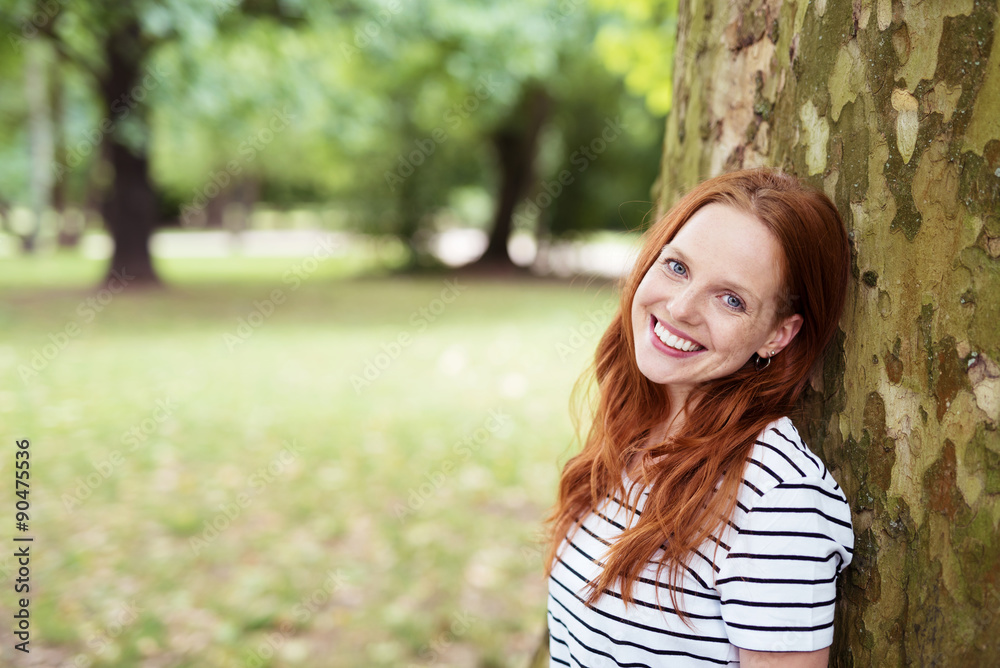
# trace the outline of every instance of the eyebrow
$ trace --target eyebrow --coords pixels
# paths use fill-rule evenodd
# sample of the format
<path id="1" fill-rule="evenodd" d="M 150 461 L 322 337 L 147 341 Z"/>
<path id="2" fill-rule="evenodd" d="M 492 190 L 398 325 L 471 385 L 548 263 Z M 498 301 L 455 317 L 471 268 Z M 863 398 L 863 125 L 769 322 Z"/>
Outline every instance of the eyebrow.
<path id="1" fill-rule="evenodd" d="M 757 295 L 747 287 L 736 283 L 728 282 L 726 283 L 721 283 L 721 287 L 731 289 L 750 298 L 758 306 L 761 302 Z M 661 249 L 660 254 L 667 252 L 672 255 L 676 255 L 687 264 L 690 264 L 690 260 L 683 252 L 667 243 Z"/>

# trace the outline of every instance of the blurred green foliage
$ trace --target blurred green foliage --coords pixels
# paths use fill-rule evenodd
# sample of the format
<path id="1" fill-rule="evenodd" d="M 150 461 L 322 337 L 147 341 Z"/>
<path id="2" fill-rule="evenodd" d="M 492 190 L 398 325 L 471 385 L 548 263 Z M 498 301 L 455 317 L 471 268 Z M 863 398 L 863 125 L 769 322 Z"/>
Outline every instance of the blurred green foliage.
<path id="1" fill-rule="evenodd" d="M 518 102 L 527 86 L 542 87 L 554 102 L 536 161 L 538 189 L 530 194 L 516 216 L 517 226 L 556 236 L 586 229 L 635 227 L 644 209 L 631 216 L 620 210 L 623 202 L 651 203 L 669 94 L 676 0 L 640 0 L 622 4 L 599 0 L 513 0 L 509 2 L 354 0 L 344 2 L 247 0 L 38 3 L 19 0 L 0 25 L 8 35 L 0 55 L 0 205 L 24 204 L 27 196 L 28 140 L 23 71 L 25 46 L 40 40 L 50 43 L 51 85 L 62 93 L 58 124 L 66 151 L 66 198 L 70 204 L 92 203 L 110 179 L 99 153 L 106 113 L 97 87 L 103 69 L 101 45 L 117 23 L 136 16 L 149 53 L 142 65 L 150 75 L 139 100 L 127 100 L 111 117 L 113 129 L 150 155 L 163 216 L 169 219 L 231 187 L 248 186 L 252 200 L 278 206 L 335 206 L 356 229 L 389 232 L 446 225 L 488 226 L 490 207 L 465 207 L 471 198 L 492 202 L 499 184 L 489 138 L 516 116 Z M 610 122 L 622 128 L 612 141 L 600 142 Z M 544 205 L 561 173 L 564 184 L 552 204 Z M 581 160 L 580 148 L 595 144 L 602 149 Z M 279 132 L 270 128 L 276 115 L 289 121 Z"/>

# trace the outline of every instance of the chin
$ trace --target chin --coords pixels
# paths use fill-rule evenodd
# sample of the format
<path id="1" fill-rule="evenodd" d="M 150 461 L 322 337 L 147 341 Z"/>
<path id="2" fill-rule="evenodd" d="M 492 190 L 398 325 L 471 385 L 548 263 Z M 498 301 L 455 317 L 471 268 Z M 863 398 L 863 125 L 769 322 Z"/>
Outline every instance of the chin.
<path id="1" fill-rule="evenodd" d="M 636 365 L 639 371 L 646 379 L 655 384 L 663 385 L 676 381 L 671 371 L 663 368 L 659 365 L 650 361 L 636 359 Z"/>

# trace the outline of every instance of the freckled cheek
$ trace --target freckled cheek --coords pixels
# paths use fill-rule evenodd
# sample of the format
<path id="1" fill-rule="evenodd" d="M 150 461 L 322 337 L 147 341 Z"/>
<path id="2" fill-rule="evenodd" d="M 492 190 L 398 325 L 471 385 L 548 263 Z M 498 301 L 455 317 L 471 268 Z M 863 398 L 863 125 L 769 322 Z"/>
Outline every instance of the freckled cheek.
<path id="1" fill-rule="evenodd" d="M 640 312 L 643 317 L 647 316 L 654 306 L 663 302 L 669 299 L 669 290 L 653 277 L 646 276 L 640 284 L 637 289 L 633 302 L 633 313 Z"/>
<path id="2" fill-rule="evenodd" d="M 747 344 L 750 339 L 749 333 L 737 327 L 727 326 L 727 324 L 715 322 L 714 325 L 709 326 L 708 331 L 707 344 L 715 350 L 727 354 L 735 353 L 735 349 Z"/>
<path id="3" fill-rule="evenodd" d="M 752 344 L 754 340 L 755 333 L 744 328 L 734 327 L 729 327 L 716 330 L 711 333 L 716 343 L 716 348 L 723 351 L 730 356 L 742 356 L 744 349 L 748 349 Z"/>
<path id="4" fill-rule="evenodd" d="M 631 309 L 631 316 L 633 324 L 636 325 L 645 318 L 646 311 L 644 306 L 637 298 L 633 303 Z"/>
<path id="5" fill-rule="evenodd" d="M 644 289 L 645 285 L 645 280 L 638 288 L 633 300 L 632 310 L 633 320 L 645 320 L 648 314 L 648 310 L 656 301 L 653 294 L 647 289 Z"/>

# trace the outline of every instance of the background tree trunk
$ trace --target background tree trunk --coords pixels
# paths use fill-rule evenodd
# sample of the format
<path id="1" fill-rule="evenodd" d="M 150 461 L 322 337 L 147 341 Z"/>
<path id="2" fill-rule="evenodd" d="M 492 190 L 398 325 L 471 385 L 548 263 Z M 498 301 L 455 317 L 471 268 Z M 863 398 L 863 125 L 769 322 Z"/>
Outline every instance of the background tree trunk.
<path id="1" fill-rule="evenodd" d="M 113 278 L 116 272 L 134 276 L 135 285 L 160 286 L 160 281 L 153 267 L 149 244 L 157 220 L 155 195 L 150 178 L 146 144 L 147 133 L 144 123 L 142 128 L 146 135 L 141 146 L 129 146 L 120 127 L 130 113 L 141 119 L 144 114 L 144 105 L 134 95 L 143 77 L 141 67 L 145 60 L 147 48 L 140 35 L 137 21 L 132 20 L 109 35 L 105 44 L 107 71 L 101 82 L 101 90 L 106 107 L 115 127 L 107 136 L 110 158 L 114 173 L 112 185 L 104 203 L 104 217 L 114 242 L 114 249 L 106 280 Z"/>
<path id="2" fill-rule="evenodd" d="M 540 134 L 550 114 L 551 99 L 547 92 L 538 85 L 533 85 L 525 90 L 516 115 L 509 123 L 495 132 L 492 139 L 496 153 L 500 175 L 497 199 L 487 248 L 476 264 L 506 267 L 514 267 L 507 247 L 513 228 L 513 217 L 517 206 L 527 194 L 534 179 L 534 162 L 539 149 Z"/>
<path id="3" fill-rule="evenodd" d="M 998 16 L 997 0 L 951 0 L 933 3 L 904 0 L 707 0 L 686 3 L 681 11 L 674 80 L 674 107 L 668 118 L 660 181 L 662 210 L 702 178 L 741 167 L 772 165 L 806 178 L 832 196 L 843 216 L 852 240 L 853 283 L 838 337 L 807 395 L 812 417 L 799 430 L 825 460 L 851 500 L 857 541 L 854 562 L 842 579 L 832 666 L 1000 666 L 1000 460 L 1000 207 L 1000 40 L 995 39 Z"/>
<path id="4" fill-rule="evenodd" d="M 53 126 L 48 81 L 52 65 L 48 43 L 37 41 L 26 45 L 25 70 L 25 90 L 29 111 L 29 139 L 31 163 L 30 183 L 32 220 L 31 228 L 20 235 L 23 253 L 35 253 L 43 217 L 52 205 Z"/>
<path id="5" fill-rule="evenodd" d="M 74 248 L 78 246 L 84 231 L 85 218 L 82 213 L 68 211 L 67 192 L 68 179 L 62 172 L 52 185 L 52 205 L 58 220 L 58 228 L 56 242 L 59 248 Z M 63 61 L 57 56 L 55 64 L 51 71 L 50 96 L 52 107 L 53 149 L 54 165 L 63 166 L 67 164 L 66 127 L 67 117 Z"/>

